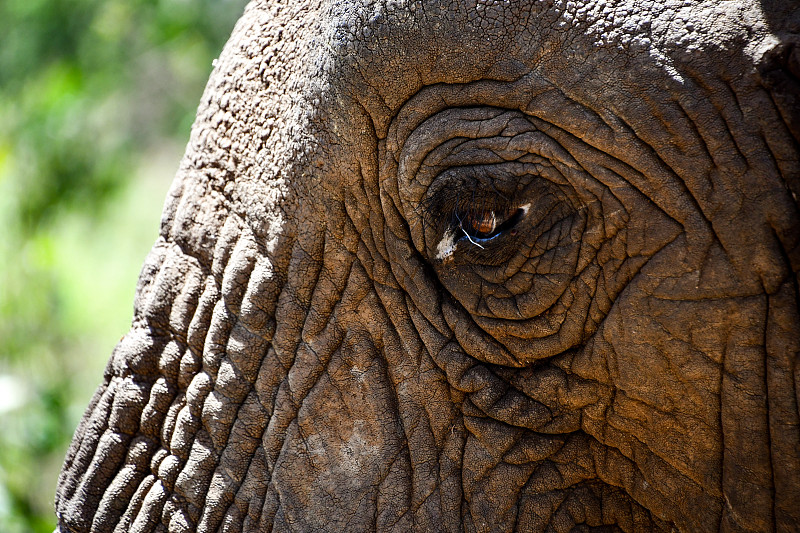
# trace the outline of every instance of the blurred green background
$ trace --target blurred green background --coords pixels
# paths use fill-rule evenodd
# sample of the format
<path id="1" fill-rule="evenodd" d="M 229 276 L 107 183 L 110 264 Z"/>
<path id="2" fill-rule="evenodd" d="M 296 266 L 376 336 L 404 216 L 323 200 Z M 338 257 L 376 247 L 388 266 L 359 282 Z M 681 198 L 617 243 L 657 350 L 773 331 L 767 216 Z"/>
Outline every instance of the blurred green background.
<path id="1" fill-rule="evenodd" d="M 0 1 L 0 310 L 0 533 L 53 531 L 53 499 L 57 474 L 76 424 L 102 376 L 104 365 L 116 342 L 128 330 L 137 273 L 157 235 L 162 204 L 188 138 L 196 107 L 213 63 L 247 2 L 243 0 L 4 0 Z"/>

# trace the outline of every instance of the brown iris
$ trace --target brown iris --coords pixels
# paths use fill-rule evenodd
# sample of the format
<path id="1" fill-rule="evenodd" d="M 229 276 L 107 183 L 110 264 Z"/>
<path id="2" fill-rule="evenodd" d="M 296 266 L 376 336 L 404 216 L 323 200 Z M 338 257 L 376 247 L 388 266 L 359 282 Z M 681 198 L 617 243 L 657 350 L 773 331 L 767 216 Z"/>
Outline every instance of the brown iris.
<path id="1" fill-rule="evenodd" d="M 493 232 L 497 225 L 497 218 L 494 212 L 486 210 L 488 211 L 469 211 L 467 218 L 467 222 L 472 231 L 471 233 L 477 236 L 488 235 Z"/>

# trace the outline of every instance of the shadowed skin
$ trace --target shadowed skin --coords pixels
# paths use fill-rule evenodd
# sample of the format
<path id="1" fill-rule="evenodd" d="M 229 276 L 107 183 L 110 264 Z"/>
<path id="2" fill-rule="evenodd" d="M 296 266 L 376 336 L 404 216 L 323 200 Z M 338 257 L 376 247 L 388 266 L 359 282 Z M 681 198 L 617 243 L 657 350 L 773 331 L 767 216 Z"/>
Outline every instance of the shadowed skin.
<path id="1" fill-rule="evenodd" d="M 161 531 L 791 531 L 800 520 L 800 427 L 798 423 L 800 222 L 797 197 L 800 192 L 800 12 L 788 5 L 743 0 L 694 2 L 303 2 L 252 2 L 215 67 L 162 218 L 161 235 L 141 271 L 131 331 L 118 345 L 69 450 L 56 492 L 60 532 Z"/>

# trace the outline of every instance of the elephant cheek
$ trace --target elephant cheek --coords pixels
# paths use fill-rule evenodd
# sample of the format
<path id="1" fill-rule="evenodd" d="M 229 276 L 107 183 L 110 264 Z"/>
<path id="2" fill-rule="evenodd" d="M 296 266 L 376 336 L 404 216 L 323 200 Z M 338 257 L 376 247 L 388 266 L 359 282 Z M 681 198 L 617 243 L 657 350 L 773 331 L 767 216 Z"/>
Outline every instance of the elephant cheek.
<path id="1" fill-rule="evenodd" d="M 720 517 L 738 526 L 746 522 L 752 530 L 770 530 L 773 519 L 786 522 L 791 512 L 777 510 L 772 514 L 773 489 L 797 463 L 784 444 L 794 437 L 781 429 L 779 404 L 786 398 L 786 379 L 789 372 L 784 348 L 778 348 L 789 329 L 777 325 L 796 315 L 796 306 L 776 296 L 761 295 L 691 299 L 679 295 L 680 277 L 694 278 L 684 285 L 693 289 L 704 284 L 693 271 L 680 274 L 673 259 L 685 256 L 683 238 L 670 245 L 670 254 L 652 260 L 621 295 L 589 347 L 571 367 L 577 374 L 590 380 L 606 373 L 607 395 L 599 403 L 584 410 L 583 429 L 608 448 L 620 451 L 620 461 L 599 462 L 598 475 L 619 484 L 648 509 L 690 529 L 702 523 L 707 530 L 717 529 Z M 622 457 L 632 460 L 640 474 L 620 479 L 619 473 L 628 470 Z M 775 468 L 774 457 L 783 457 L 783 466 Z M 604 361 L 602 372 L 589 361 Z M 785 491 L 787 502 L 792 498 L 790 489 Z"/>
<path id="2" fill-rule="evenodd" d="M 335 351 L 301 404 L 296 417 L 286 429 L 284 444 L 275 464 L 272 482 L 280 495 L 287 524 L 299 525 L 308 530 L 325 530 L 336 524 L 344 525 L 355 517 L 376 516 L 379 505 L 386 512 L 385 502 L 378 502 L 379 494 L 386 494 L 385 484 L 391 483 L 394 490 L 404 486 L 408 491 L 407 463 L 397 460 L 403 448 L 403 436 L 392 388 L 383 359 L 367 332 L 350 329 L 341 347 Z"/>

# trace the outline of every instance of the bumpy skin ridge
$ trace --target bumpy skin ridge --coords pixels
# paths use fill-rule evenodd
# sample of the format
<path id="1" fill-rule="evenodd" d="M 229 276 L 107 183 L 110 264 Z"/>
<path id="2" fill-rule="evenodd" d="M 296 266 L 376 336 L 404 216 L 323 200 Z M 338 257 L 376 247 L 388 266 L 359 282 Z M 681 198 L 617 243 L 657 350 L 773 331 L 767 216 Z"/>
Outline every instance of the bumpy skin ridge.
<path id="1" fill-rule="evenodd" d="M 792 531 L 800 519 L 799 365 L 800 161 L 797 96 L 800 92 L 800 12 L 790 6 L 741 2 L 630 3 L 624 2 L 257 2 L 249 5 L 210 78 L 184 159 L 164 211 L 160 235 L 141 272 L 131 330 L 118 345 L 71 445 L 58 484 L 56 506 L 61 533 L 98 531 Z M 528 206 L 518 222 L 479 247 L 464 227 L 470 208 L 515 213 Z"/>

